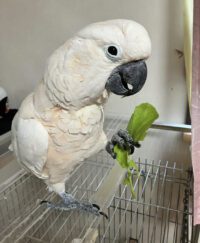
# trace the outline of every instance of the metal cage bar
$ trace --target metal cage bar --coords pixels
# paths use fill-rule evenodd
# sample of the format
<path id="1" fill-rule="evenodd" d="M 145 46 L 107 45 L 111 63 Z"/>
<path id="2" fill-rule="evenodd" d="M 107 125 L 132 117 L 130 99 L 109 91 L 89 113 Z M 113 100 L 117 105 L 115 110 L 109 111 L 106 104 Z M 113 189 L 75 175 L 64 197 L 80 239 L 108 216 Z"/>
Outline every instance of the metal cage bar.
<path id="1" fill-rule="evenodd" d="M 184 200 L 186 196 L 185 191 L 191 183 L 191 179 L 183 168 L 179 168 L 176 163 L 171 163 L 167 161 L 143 160 L 139 159 L 137 163 L 139 174 L 133 173 L 132 177 L 134 184 L 134 188 L 136 197 L 132 198 L 131 192 L 127 186 L 123 184 L 123 177 L 116 189 L 111 192 L 112 196 L 109 202 L 107 210 L 109 218 L 108 220 L 81 212 L 75 211 L 68 212 L 45 209 L 37 203 L 38 199 L 49 199 L 55 202 L 61 199 L 53 193 L 48 192 L 44 183 L 35 177 L 22 171 L 13 181 L 9 182 L 5 188 L 0 191 L 0 242 L 53 242 L 74 242 L 75 239 L 81 242 L 88 242 L 88 239 L 96 239 L 92 242 L 135 242 L 140 243 L 181 242 L 183 232 L 189 229 L 186 225 L 184 219 L 192 216 L 192 211 L 189 206 L 191 199 L 190 194 L 188 200 Z M 80 200 L 88 200 L 101 191 L 102 186 L 114 168 L 115 163 L 106 152 L 101 152 L 76 167 L 66 184 L 66 189 Z M 125 121 L 118 119 L 110 119 L 105 121 L 105 126 L 109 139 L 116 130 L 125 126 Z M 192 238 L 197 240 L 197 232 L 193 231 L 192 235 L 188 234 L 188 243 Z"/>

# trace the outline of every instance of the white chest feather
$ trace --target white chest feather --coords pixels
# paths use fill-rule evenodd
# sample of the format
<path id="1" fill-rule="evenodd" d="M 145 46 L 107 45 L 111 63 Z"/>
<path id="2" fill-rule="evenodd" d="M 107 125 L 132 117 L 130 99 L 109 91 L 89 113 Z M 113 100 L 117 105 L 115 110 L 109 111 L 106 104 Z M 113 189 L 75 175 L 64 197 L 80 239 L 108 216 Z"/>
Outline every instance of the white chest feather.
<path id="1" fill-rule="evenodd" d="M 102 132 L 103 124 L 103 115 L 102 106 L 93 105 L 92 106 L 88 106 L 78 111 L 74 112 L 70 112 L 63 110 L 57 111 L 50 117 L 49 121 L 44 122 L 45 127 L 46 127 L 50 137 L 50 141 L 51 145 L 55 147 L 56 150 L 65 153 L 69 153 L 89 148 L 95 144 Z"/>
<path id="2" fill-rule="evenodd" d="M 106 143 L 106 137 L 103 131 L 103 113 L 102 108 L 96 105 L 91 105 L 93 106 L 86 107 L 76 112 L 70 113 L 66 111 L 61 111 L 56 114 L 54 118 L 49 121 L 44 123 L 49 135 L 49 144 L 48 157 L 47 162 L 45 167 L 49 174 L 52 182 L 58 182 L 67 178 L 69 174 L 77 164 L 87 158 L 103 149 Z"/>

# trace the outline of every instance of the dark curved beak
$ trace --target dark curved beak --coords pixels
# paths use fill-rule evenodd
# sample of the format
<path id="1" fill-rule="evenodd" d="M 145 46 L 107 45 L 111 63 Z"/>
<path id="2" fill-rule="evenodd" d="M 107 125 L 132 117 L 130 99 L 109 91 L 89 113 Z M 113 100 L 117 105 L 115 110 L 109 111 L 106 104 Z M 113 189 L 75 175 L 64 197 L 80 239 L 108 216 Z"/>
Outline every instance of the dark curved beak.
<path id="1" fill-rule="evenodd" d="M 107 90 L 112 92 L 115 94 L 125 96 L 129 96 L 134 94 L 140 91 L 144 84 L 146 80 L 147 74 L 147 68 L 146 63 L 142 60 L 138 60 L 140 61 L 134 61 L 120 65 L 114 69 L 108 79 L 106 84 L 106 88 Z"/>

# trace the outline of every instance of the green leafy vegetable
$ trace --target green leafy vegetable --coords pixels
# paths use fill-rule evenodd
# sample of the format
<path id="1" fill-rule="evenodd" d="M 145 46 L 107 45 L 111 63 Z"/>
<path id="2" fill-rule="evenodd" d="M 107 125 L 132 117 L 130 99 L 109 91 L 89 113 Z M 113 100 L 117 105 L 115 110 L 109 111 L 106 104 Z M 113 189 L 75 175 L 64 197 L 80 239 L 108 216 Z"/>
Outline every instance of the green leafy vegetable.
<path id="1" fill-rule="evenodd" d="M 147 131 L 150 127 L 154 121 L 154 120 L 158 118 L 158 114 L 156 110 L 153 106 L 148 103 L 143 103 L 136 107 L 129 121 L 127 129 L 130 135 L 131 135 L 135 142 L 143 141 L 146 135 Z"/>
<path id="2" fill-rule="evenodd" d="M 117 155 L 117 159 L 119 163 L 122 168 L 127 168 L 129 167 L 128 162 L 128 151 L 124 150 L 122 150 L 117 144 L 114 148 L 114 151 Z"/>
<path id="3" fill-rule="evenodd" d="M 143 103 L 136 107 L 128 123 L 127 130 L 135 142 L 138 142 L 144 140 L 148 130 L 152 124 L 158 117 L 159 116 L 157 111 L 156 110 L 151 104 L 147 103 Z M 127 169 L 127 173 L 126 178 L 125 178 L 123 183 L 130 186 L 131 194 L 132 192 L 132 197 L 135 198 L 135 194 L 132 179 L 132 174 L 133 168 L 138 174 L 138 169 L 136 164 L 133 160 L 129 160 L 128 151 L 125 150 L 120 148 L 116 145 L 114 148 L 114 152 L 117 154 L 117 158 L 116 158 L 122 168 L 126 168 Z"/>

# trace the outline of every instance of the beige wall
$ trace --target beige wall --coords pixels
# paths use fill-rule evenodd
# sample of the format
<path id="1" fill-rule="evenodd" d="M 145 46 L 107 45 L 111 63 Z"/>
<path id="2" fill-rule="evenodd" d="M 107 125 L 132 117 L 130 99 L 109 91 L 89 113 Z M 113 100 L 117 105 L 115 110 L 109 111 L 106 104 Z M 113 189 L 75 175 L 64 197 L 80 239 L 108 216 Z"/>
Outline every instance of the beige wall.
<path id="1" fill-rule="evenodd" d="M 92 22 L 115 18 L 124 18 L 133 19 L 144 25 L 149 32 L 152 40 L 153 50 L 151 58 L 148 62 L 149 73 L 148 80 L 144 89 L 134 97 L 122 99 L 113 95 L 106 107 L 106 114 L 119 114 L 125 116 L 129 116 L 135 104 L 146 101 L 153 103 L 157 108 L 160 114 L 160 120 L 164 121 L 183 122 L 185 114 L 186 94 L 183 65 L 183 59 L 179 59 L 175 53 L 175 49 L 182 50 L 183 42 L 182 9 L 182 0 L 89 0 L 0 0 L 0 84 L 7 89 L 12 106 L 18 106 L 24 97 L 34 88 L 36 84 L 42 77 L 46 60 L 53 50 L 79 29 Z"/>

